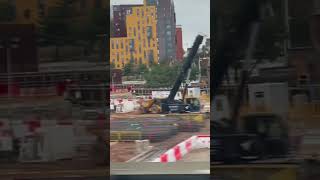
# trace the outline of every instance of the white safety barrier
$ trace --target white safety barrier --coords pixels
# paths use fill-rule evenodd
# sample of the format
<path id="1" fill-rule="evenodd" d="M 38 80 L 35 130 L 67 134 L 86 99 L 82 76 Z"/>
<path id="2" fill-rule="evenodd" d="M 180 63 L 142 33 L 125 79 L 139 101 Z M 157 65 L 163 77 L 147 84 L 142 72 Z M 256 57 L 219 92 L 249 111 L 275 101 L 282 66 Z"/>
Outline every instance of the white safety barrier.
<path id="1" fill-rule="evenodd" d="M 113 108 L 116 112 L 117 113 L 123 113 L 134 112 L 139 106 L 140 108 L 139 102 L 138 104 L 138 99 L 132 99 L 128 98 L 130 99 L 112 99 L 110 100 L 110 104 L 114 106 L 115 104 L 115 110 L 113 106 Z"/>
<path id="2" fill-rule="evenodd" d="M 196 136 L 193 136 L 186 140 L 182 142 L 170 149 L 152 162 L 160 162 L 164 163 L 171 162 L 175 162 L 179 160 L 185 155 L 195 149 L 208 148 L 210 148 L 210 136 L 208 135 L 200 135 Z"/>

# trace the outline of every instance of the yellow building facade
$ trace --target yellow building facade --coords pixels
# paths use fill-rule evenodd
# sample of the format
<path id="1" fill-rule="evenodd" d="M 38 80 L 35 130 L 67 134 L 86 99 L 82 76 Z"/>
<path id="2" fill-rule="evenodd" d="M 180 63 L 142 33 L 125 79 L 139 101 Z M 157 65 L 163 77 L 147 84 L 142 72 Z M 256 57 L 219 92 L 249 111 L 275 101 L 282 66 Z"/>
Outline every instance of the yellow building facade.
<path id="1" fill-rule="evenodd" d="M 118 37 L 110 38 L 110 63 L 114 64 L 116 68 L 122 69 L 123 67 L 131 61 L 136 65 L 142 64 L 149 65 L 153 63 L 158 63 L 158 51 L 157 26 L 157 15 L 155 6 L 148 6 L 147 7 L 145 3 L 144 6 L 140 6 L 132 7 L 132 11 L 126 16 L 126 23 L 127 37 Z"/>

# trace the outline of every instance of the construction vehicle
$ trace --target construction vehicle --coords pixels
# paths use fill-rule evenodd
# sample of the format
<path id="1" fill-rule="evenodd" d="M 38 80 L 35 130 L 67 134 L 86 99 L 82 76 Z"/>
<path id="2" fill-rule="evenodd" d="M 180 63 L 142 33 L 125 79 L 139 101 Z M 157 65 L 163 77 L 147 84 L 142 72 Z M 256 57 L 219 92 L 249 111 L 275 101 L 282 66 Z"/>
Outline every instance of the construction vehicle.
<path id="1" fill-rule="evenodd" d="M 193 62 L 195 56 L 203 40 L 203 36 L 202 35 L 198 35 L 188 55 L 188 56 L 183 65 L 181 71 L 172 88 L 168 97 L 164 99 L 155 99 L 149 100 L 144 104 L 142 106 L 142 111 L 146 113 L 151 112 L 150 108 L 155 107 L 156 111 L 160 112 L 161 113 L 181 113 L 192 112 L 193 110 L 193 106 L 181 100 L 175 100 L 174 98 L 179 90 L 182 83 L 185 79 L 189 70 L 190 69 Z"/>
<path id="2" fill-rule="evenodd" d="M 164 99 L 152 98 L 154 99 L 149 99 L 144 101 L 141 105 L 142 109 L 142 113 L 157 113 L 155 114 L 161 113 L 161 107 L 160 105 L 163 100 L 164 102 Z"/>
<path id="3" fill-rule="evenodd" d="M 228 33 L 224 33 L 222 40 L 218 41 L 216 45 L 215 60 L 213 65 L 212 98 L 213 109 L 216 104 L 216 98 L 219 94 L 218 91 L 225 74 L 230 66 L 237 57 L 231 55 L 241 48 L 233 45 L 233 40 L 240 37 L 248 37 L 248 41 L 248 47 L 245 56 L 245 65 L 242 72 L 239 86 L 237 90 L 237 95 L 233 104 L 233 108 L 229 117 L 218 119 L 214 118 L 214 112 L 211 121 L 211 131 L 213 132 L 211 153 L 213 157 L 213 162 L 220 161 L 227 163 L 235 163 L 245 161 L 278 157 L 285 157 L 288 153 L 289 146 L 288 139 L 288 132 L 287 127 L 282 118 L 271 112 L 267 113 L 263 113 L 245 114 L 239 118 L 239 113 L 244 92 L 247 80 L 250 77 L 248 61 L 253 58 L 254 50 L 256 45 L 257 37 L 263 18 L 271 5 L 266 1 L 246 1 L 243 5 L 241 20 L 234 29 L 235 31 Z M 248 28 L 250 35 L 248 36 Z M 219 32 L 216 36 L 220 36 Z"/>

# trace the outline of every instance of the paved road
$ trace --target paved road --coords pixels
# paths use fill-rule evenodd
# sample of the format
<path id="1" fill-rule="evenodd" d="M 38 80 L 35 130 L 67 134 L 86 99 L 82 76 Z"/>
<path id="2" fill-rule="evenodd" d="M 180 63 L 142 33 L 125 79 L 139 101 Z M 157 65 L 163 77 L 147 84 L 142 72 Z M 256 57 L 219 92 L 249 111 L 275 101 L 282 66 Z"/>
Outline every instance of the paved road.
<path id="1" fill-rule="evenodd" d="M 210 162 L 210 150 L 206 148 L 202 149 L 200 149 L 194 150 L 184 156 L 181 161 L 184 162 Z"/>

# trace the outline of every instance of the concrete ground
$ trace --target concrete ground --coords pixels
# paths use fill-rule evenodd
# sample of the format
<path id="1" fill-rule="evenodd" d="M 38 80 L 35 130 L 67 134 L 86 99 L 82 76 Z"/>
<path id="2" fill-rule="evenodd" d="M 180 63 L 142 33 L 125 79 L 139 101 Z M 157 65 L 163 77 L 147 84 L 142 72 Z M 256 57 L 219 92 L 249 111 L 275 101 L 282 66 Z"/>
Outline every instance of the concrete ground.
<path id="1" fill-rule="evenodd" d="M 181 160 L 183 162 L 210 162 L 210 149 L 206 148 L 202 148 L 204 149 L 197 149 L 192 151 L 184 156 Z"/>

